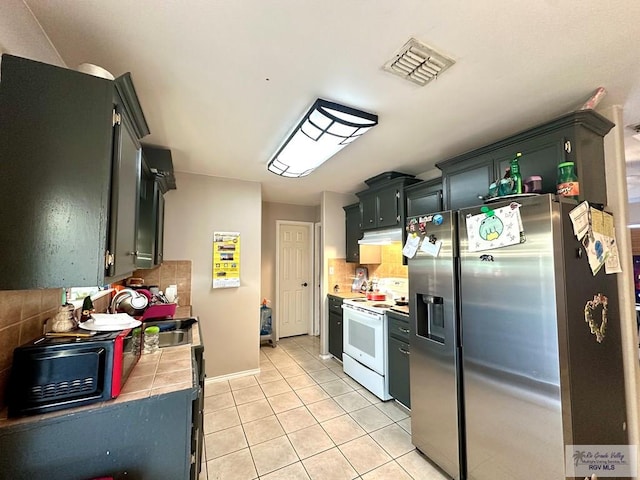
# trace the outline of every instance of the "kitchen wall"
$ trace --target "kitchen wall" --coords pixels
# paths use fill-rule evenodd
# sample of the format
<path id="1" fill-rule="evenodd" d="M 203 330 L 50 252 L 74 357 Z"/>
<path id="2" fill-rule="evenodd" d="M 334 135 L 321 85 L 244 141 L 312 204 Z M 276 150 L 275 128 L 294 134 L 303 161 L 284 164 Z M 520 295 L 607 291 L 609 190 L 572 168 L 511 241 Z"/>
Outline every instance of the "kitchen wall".
<path id="1" fill-rule="evenodd" d="M 320 218 L 320 210 L 318 206 L 304 206 L 270 202 L 263 202 L 262 207 L 262 234 L 261 257 L 261 297 L 269 300 L 273 309 L 274 318 L 277 318 L 276 310 L 277 306 L 275 289 L 276 281 L 276 242 L 277 238 L 276 221 L 281 220 L 290 221 L 319 222 Z"/>
<path id="2" fill-rule="evenodd" d="M 376 276 L 379 278 L 408 278 L 408 267 L 402 264 L 402 245 L 399 241 L 392 244 L 381 246 L 381 263 L 377 265 L 365 265 L 368 269 L 369 278 Z"/>
<path id="3" fill-rule="evenodd" d="M 622 107 L 614 105 L 600 112 L 615 124 L 611 131 L 604 138 L 604 145 L 608 208 L 613 214 L 616 232 L 616 240 L 619 252 L 619 260 L 624 274 L 617 275 L 620 323 L 611 327 L 619 327 L 621 333 L 627 407 L 627 419 L 629 443 L 633 445 L 640 443 L 640 371 L 638 359 L 638 332 L 636 319 L 632 253 L 633 249 L 632 235 L 635 230 L 626 228 L 633 216 L 628 202 L 627 179 L 624 142 L 624 123 Z"/>
<path id="4" fill-rule="evenodd" d="M 176 172 L 177 190 L 169 191 L 165 196 L 165 215 L 164 258 L 190 260 L 192 264 L 191 302 L 193 314 L 200 317 L 200 330 L 205 344 L 206 372 L 208 377 L 212 377 L 259 369 L 259 309 L 261 298 L 261 252 L 262 224 L 261 217 L 262 203 L 260 183 Z M 237 288 L 212 289 L 212 256 L 214 231 L 231 231 L 240 232 L 240 264 L 241 286 Z"/>
<path id="5" fill-rule="evenodd" d="M 0 407 L 4 405 L 4 397 L 11 367 L 14 349 L 18 346 L 29 341 L 42 334 L 45 321 L 56 314 L 62 300 L 62 288 L 58 289 L 34 290 L 0 291 Z"/>
<path id="6" fill-rule="evenodd" d="M 321 218 L 322 228 L 321 239 L 323 255 L 322 262 L 323 281 L 321 285 L 320 338 L 321 336 L 320 354 L 328 354 L 328 309 L 327 294 L 333 291 L 333 285 L 329 283 L 328 275 L 329 259 L 346 259 L 346 249 L 345 214 L 342 207 L 353 203 L 358 199 L 353 195 L 343 194 L 332 192 L 323 192 L 321 199 Z"/>
<path id="7" fill-rule="evenodd" d="M 59 66 L 65 66 L 64 62 L 40 27 L 40 26 L 22 0 L 1 0 L 0 5 L 0 52 L 8 53 Z"/>

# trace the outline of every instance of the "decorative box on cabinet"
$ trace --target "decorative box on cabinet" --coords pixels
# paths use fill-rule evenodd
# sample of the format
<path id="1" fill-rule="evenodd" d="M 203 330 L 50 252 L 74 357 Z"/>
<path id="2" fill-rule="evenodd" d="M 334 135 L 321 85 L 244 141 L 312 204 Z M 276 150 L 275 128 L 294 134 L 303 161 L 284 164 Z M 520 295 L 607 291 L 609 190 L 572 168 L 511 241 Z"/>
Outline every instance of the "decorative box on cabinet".
<path id="1" fill-rule="evenodd" d="M 557 164 L 569 161 L 573 162 L 580 182 L 580 201 L 585 200 L 598 204 L 607 204 L 607 198 L 603 138 L 615 124 L 592 110 L 584 110 L 571 113 L 499 141 L 437 164 L 443 173 L 444 209 L 456 209 L 481 203 L 483 197 L 487 195 L 489 184 L 496 179 L 502 177 L 511 159 L 519 152 L 523 153 L 519 162 L 523 179 L 533 175 L 542 175 L 543 193 L 556 193 Z"/>
<path id="2" fill-rule="evenodd" d="M 2 58 L 0 88 L 0 189 L 3 207 L 0 211 L 0 250 L 12 253 L 0 257 L 0 289 L 27 289 L 101 285 L 121 278 L 135 269 L 136 219 L 140 162 L 138 135 L 145 131 L 146 123 L 139 124 L 141 116 L 126 110 L 125 105 L 132 105 L 137 99 L 128 74 L 114 81 L 6 54 Z"/>
<path id="3" fill-rule="evenodd" d="M 369 189 L 356 193 L 360 201 L 361 215 L 361 226 L 362 230 L 378 229 L 395 227 L 404 225 L 405 213 L 406 209 L 404 188 L 420 181 L 413 176 L 396 172 L 385 172 L 364 182 L 369 185 Z"/>
<path id="4" fill-rule="evenodd" d="M 342 308 L 343 298 L 328 294 L 329 314 L 329 326 L 328 345 L 329 353 L 342 362 L 343 344 L 343 317 Z"/>

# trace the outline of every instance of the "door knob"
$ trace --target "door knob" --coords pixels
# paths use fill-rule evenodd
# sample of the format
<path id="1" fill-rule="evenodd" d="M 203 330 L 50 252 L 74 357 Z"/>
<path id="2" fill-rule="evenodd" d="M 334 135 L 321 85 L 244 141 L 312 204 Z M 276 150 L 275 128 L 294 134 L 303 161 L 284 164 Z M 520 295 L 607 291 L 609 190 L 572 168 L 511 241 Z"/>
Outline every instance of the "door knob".
<path id="1" fill-rule="evenodd" d="M 308 286 L 308 283 L 306 282 L 304 283 L 302 283 L 301 286 L 306 287 Z"/>

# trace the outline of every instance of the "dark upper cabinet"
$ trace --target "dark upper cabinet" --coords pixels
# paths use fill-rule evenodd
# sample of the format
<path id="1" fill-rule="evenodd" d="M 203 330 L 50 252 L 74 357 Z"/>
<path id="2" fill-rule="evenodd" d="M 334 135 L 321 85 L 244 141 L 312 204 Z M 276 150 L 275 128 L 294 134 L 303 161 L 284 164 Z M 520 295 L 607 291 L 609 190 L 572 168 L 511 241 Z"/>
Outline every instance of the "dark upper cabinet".
<path id="1" fill-rule="evenodd" d="M 433 180 L 425 181 L 409 186 L 405 189 L 406 203 L 407 208 L 406 215 L 408 217 L 435 212 L 442 211 L 442 180 L 439 178 Z"/>
<path id="2" fill-rule="evenodd" d="M 362 217 L 361 229 L 366 229 L 373 228 L 377 227 L 377 222 L 378 214 L 377 207 L 378 203 L 376 193 L 366 194 L 367 193 L 359 195 L 360 201 L 360 209 Z"/>
<path id="3" fill-rule="evenodd" d="M 113 82 L 74 71 L 4 54 L 1 62 L 0 105 L 0 196 L 3 205 L 0 212 L 0 289 L 30 289 L 104 284 L 105 254 L 111 186 L 113 119 Z"/>
<path id="4" fill-rule="evenodd" d="M 362 217 L 361 229 L 365 230 L 396 227 L 404 225 L 405 211 L 406 207 L 404 189 L 409 185 L 420 182 L 411 175 L 402 174 L 398 172 L 386 172 L 365 181 L 370 186 L 367 190 L 356 193 L 359 199 Z"/>
<path id="5" fill-rule="evenodd" d="M 482 203 L 484 197 L 488 192 L 488 188 L 495 176 L 492 158 L 488 156 L 480 156 L 469 161 L 461 168 L 451 171 L 447 171 L 443 170 L 443 201 L 445 208 L 453 210 Z"/>
<path id="6" fill-rule="evenodd" d="M 116 82 L 67 69 L 4 54 L 0 68 L 0 195 L 3 205 L 0 216 L 3 227 L 0 232 L 0 289 L 28 289 L 102 285 L 134 270 L 140 157 L 135 118 L 124 115 L 125 104 Z"/>
<path id="7" fill-rule="evenodd" d="M 141 268 L 150 268 L 161 264 L 163 255 L 164 221 L 164 194 L 167 190 L 176 188 L 170 149 L 153 146 L 143 145 L 142 150 L 142 174 L 140 194 L 137 252 L 136 267 Z"/>
<path id="8" fill-rule="evenodd" d="M 155 246 L 154 261 L 155 265 L 160 265 L 163 261 L 164 230 L 164 208 L 165 204 L 164 195 L 160 187 L 158 181 L 155 184 L 155 194 L 154 196 L 156 205 L 155 210 L 157 214 L 156 218 L 155 239 Z"/>
<path id="9" fill-rule="evenodd" d="M 345 214 L 346 248 L 346 262 L 352 262 L 359 263 L 359 247 L 358 240 L 362 239 L 361 220 L 361 215 L 360 204 L 357 203 L 343 207 Z"/>
<path id="10" fill-rule="evenodd" d="M 114 281 L 123 277 L 132 272 L 142 264 L 147 264 L 146 259 L 153 259 L 153 251 L 149 252 L 146 244 L 141 243 L 141 231 L 148 220 L 141 217 L 146 214 L 140 205 L 142 198 L 142 187 L 146 194 L 149 186 L 142 183 L 149 178 L 143 178 L 142 147 L 138 140 L 150 133 L 135 90 L 130 73 L 126 73 L 115 80 L 115 117 L 114 124 L 112 193 L 109 221 L 109 259 L 114 261 L 108 266 L 107 275 L 109 281 Z"/>
<path id="11" fill-rule="evenodd" d="M 151 172 L 145 160 L 143 151 L 138 212 L 138 222 L 136 247 L 137 251 L 136 260 L 136 267 L 148 269 L 156 265 L 155 261 L 156 257 L 155 252 L 156 244 L 155 240 L 156 232 L 154 209 L 156 205 L 156 184 L 155 177 Z"/>
<path id="12" fill-rule="evenodd" d="M 580 201 L 587 200 L 593 203 L 605 205 L 607 201 L 603 138 L 615 124 L 591 110 L 584 110 L 571 113 L 489 145 L 437 164 L 443 173 L 444 209 L 455 209 L 480 204 L 488 192 L 489 184 L 495 180 L 503 177 L 509 162 L 518 152 L 522 153 L 519 162 L 523 179 L 533 175 L 540 175 L 542 179 L 542 193 L 556 193 L 557 164 L 570 161 L 574 163 L 580 184 Z"/>
<path id="13" fill-rule="evenodd" d="M 138 212 L 141 168 L 141 147 L 135 134 L 132 121 L 121 103 L 117 102 L 115 110 L 117 118 L 114 128 L 113 158 L 112 169 L 112 187 L 111 204 L 109 218 L 109 263 L 107 271 L 107 277 L 120 278 L 135 270 L 138 252 L 137 247 Z"/>

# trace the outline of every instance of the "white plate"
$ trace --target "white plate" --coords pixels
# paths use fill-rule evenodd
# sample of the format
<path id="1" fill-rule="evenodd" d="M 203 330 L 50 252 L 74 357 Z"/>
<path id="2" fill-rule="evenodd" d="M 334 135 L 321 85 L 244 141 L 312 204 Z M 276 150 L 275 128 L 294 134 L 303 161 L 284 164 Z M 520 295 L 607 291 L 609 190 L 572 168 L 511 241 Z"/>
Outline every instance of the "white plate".
<path id="1" fill-rule="evenodd" d="M 141 321 L 137 320 L 132 320 L 127 323 L 119 323 L 105 324 L 95 325 L 94 320 L 90 318 L 86 321 L 79 324 L 79 328 L 86 330 L 99 331 L 117 331 L 136 327 L 141 325 Z"/>

